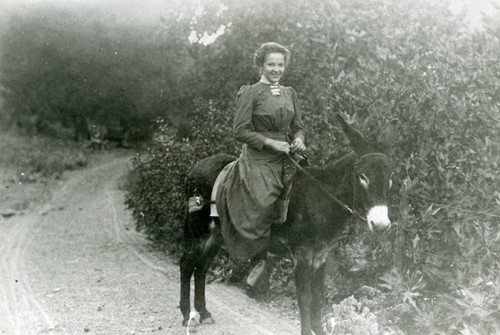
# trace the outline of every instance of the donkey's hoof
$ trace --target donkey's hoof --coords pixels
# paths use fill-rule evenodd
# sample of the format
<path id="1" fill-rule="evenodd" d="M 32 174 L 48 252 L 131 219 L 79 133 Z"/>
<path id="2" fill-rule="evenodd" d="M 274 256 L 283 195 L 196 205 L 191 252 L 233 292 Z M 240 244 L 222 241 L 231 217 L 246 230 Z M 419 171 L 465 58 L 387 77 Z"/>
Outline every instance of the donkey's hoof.
<path id="1" fill-rule="evenodd" d="M 200 323 L 207 324 L 214 324 L 215 322 L 215 321 L 211 315 L 210 315 L 206 317 L 205 316 L 202 320 L 200 317 Z"/>
<path id="2" fill-rule="evenodd" d="M 186 327 L 188 331 L 188 334 L 193 333 L 194 333 L 197 331 L 197 327 L 200 325 L 195 319 L 191 319 L 187 321 L 186 322 L 186 323 L 183 322 L 184 327 Z"/>

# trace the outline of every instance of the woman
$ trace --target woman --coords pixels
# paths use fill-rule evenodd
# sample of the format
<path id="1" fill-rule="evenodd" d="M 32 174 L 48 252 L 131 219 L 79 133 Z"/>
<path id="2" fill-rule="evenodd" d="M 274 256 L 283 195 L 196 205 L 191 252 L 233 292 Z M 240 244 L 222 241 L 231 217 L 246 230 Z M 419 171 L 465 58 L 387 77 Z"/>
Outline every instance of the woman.
<path id="1" fill-rule="evenodd" d="M 259 67 L 261 76 L 260 81 L 252 85 L 243 86 L 238 93 L 233 129 L 236 139 L 244 143 L 240 157 L 231 167 L 225 180 L 218 189 L 217 209 L 221 222 L 221 227 L 228 251 L 232 257 L 247 260 L 264 256 L 270 239 L 270 228 L 273 223 L 285 222 L 288 205 L 288 192 L 291 186 L 291 178 L 293 171 L 286 155 L 305 150 L 303 124 L 295 90 L 290 87 L 281 86 L 279 82 L 285 71 L 289 58 L 289 51 L 279 44 L 270 42 L 262 45 L 254 54 L 254 64 Z"/>

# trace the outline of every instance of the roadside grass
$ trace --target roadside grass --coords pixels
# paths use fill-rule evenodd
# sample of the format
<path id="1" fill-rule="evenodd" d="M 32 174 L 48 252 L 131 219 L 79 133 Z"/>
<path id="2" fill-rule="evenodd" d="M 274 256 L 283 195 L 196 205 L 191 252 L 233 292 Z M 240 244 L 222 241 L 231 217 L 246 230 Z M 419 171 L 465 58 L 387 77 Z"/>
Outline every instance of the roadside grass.
<path id="1" fill-rule="evenodd" d="M 69 140 L 53 138 L 38 135 L 34 136 L 27 136 L 19 133 L 14 130 L 4 132 L 0 131 L 0 221 L 15 215 L 20 215 L 46 202 L 50 197 L 53 189 L 58 187 L 62 183 L 65 172 L 77 170 L 92 165 L 104 163 L 116 158 L 131 156 L 131 151 L 110 146 L 108 150 L 97 150 L 88 147 L 88 143 L 76 142 Z"/>
<path id="2" fill-rule="evenodd" d="M 0 166 L 10 169 L 16 170 L 17 176 L 20 182 L 35 182 L 38 177 L 49 177 L 60 178 L 65 170 L 74 170 L 89 165 L 89 152 L 83 149 L 81 143 L 64 140 L 47 138 L 42 136 L 34 136 L 28 137 L 10 132 L 0 134 Z"/>
<path id="3" fill-rule="evenodd" d="M 73 170 L 87 166 L 92 158 L 92 151 L 83 149 L 81 143 L 66 141 L 39 136 L 24 136 L 13 131 L 0 132 L 0 221 L 15 215 L 21 215 L 25 212 L 43 203 L 50 198 L 52 188 L 57 186 L 65 171 Z"/>

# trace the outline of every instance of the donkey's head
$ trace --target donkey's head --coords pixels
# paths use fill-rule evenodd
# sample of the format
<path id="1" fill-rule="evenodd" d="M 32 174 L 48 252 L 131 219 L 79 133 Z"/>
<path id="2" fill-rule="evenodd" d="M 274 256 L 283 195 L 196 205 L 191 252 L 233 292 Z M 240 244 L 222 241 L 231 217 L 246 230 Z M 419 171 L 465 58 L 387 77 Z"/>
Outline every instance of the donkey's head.
<path id="1" fill-rule="evenodd" d="M 357 157 L 352 172 L 353 180 L 354 202 L 357 209 L 365 215 L 370 231 L 375 232 L 382 232 L 389 228 L 391 224 L 388 214 L 388 208 L 389 190 L 391 186 L 392 163 L 389 157 L 374 145 L 370 143 L 356 130 L 351 127 L 341 116 L 337 114 L 337 118 Z M 386 145 L 390 145 L 389 141 L 395 138 L 394 127 L 395 123 L 391 122 L 388 128 L 382 134 L 381 139 Z"/>

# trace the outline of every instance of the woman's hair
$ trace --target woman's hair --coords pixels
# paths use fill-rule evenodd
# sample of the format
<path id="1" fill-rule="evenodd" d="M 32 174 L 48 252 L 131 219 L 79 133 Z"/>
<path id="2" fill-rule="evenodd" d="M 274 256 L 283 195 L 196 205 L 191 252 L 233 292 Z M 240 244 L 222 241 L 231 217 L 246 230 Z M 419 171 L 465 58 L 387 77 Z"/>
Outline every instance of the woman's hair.
<path id="1" fill-rule="evenodd" d="M 265 61 L 266 56 L 271 53 L 282 53 L 284 56 L 286 66 L 288 64 L 290 52 L 287 48 L 277 43 L 273 42 L 268 42 L 263 44 L 260 48 L 255 51 L 253 60 L 254 64 L 258 67 L 262 67 Z"/>

